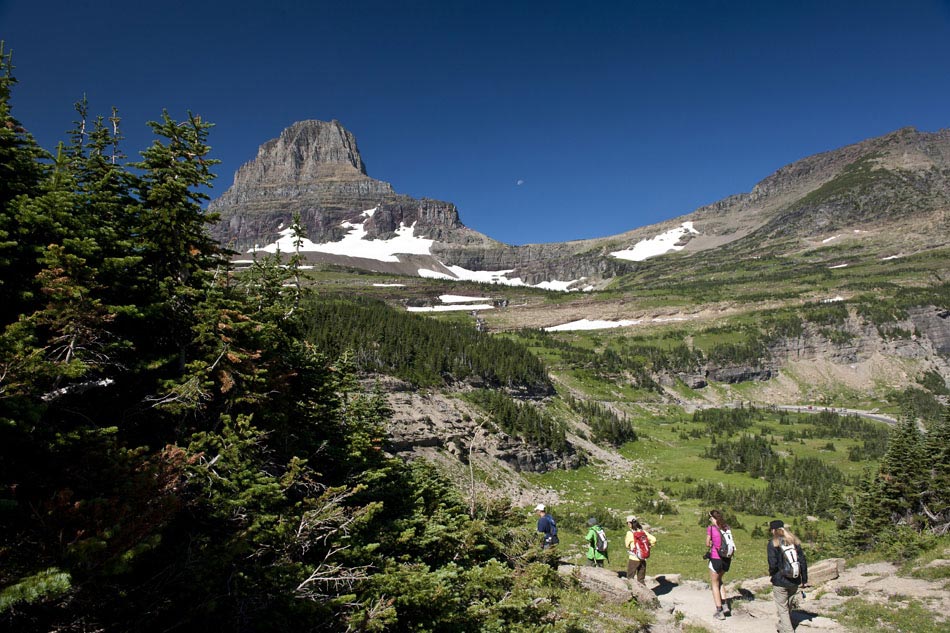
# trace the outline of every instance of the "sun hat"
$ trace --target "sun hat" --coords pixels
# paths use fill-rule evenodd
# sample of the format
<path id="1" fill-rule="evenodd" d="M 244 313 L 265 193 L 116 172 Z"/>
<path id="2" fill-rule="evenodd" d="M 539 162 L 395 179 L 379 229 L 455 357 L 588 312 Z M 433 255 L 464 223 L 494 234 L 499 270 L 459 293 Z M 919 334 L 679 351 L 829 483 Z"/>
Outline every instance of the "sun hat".
<path id="1" fill-rule="evenodd" d="M 785 523 L 781 520 L 772 520 L 769 524 L 770 531 L 771 530 L 777 529 L 781 528 L 784 528 Z"/>
<path id="2" fill-rule="evenodd" d="M 598 523 L 596 518 L 592 517 L 588 519 L 587 524 L 588 526 L 592 527 L 596 525 Z"/>
<path id="3" fill-rule="evenodd" d="M 631 523 L 637 520 L 637 517 L 634 515 L 628 515 L 625 520 L 626 520 L 627 523 Z"/>
<path id="4" fill-rule="evenodd" d="M 546 506 L 542 503 L 540 503 L 535 506 L 534 510 L 537 511 L 546 511 Z"/>

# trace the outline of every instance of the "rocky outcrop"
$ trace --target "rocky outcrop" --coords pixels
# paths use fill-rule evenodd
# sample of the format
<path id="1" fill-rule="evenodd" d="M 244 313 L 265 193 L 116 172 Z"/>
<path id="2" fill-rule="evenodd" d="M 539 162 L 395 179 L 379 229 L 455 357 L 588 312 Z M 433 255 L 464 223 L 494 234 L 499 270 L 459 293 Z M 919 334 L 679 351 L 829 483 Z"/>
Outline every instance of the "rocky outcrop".
<path id="1" fill-rule="evenodd" d="M 588 590 L 596 593 L 609 602 L 614 603 L 624 603 L 634 600 L 642 606 L 653 608 L 659 604 L 655 593 L 648 587 L 636 581 L 630 581 L 616 572 L 605 568 L 581 566 L 563 564 L 558 567 L 558 574 L 573 578 L 582 586 Z"/>
<path id="2" fill-rule="evenodd" d="M 808 581 L 810 586 L 816 586 L 838 579 L 844 571 L 847 563 L 844 558 L 829 558 L 808 565 Z M 726 588 L 728 593 L 761 593 L 771 588 L 772 584 L 769 575 L 755 578 L 739 580 L 728 584 Z"/>
<path id="3" fill-rule="evenodd" d="M 760 367 L 748 365 L 731 365 L 729 366 L 711 367 L 707 370 L 706 375 L 707 379 L 716 382 L 733 384 L 750 381 L 762 381 L 771 379 L 776 373 L 775 369 L 771 367 Z"/>
<path id="4" fill-rule="evenodd" d="M 436 392 L 421 392 L 404 382 L 391 378 L 380 378 L 374 381 L 373 389 L 379 388 L 385 395 L 393 413 L 389 419 L 387 449 L 392 453 L 409 457 L 423 449 L 437 449 L 453 456 L 462 463 L 468 463 L 470 451 L 502 463 L 515 472 L 546 472 L 552 470 L 566 470 L 578 468 L 586 464 L 587 458 L 569 443 L 561 452 L 529 443 L 501 432 L 490 423 L 478 422 L 484 416 L 480 411 L 460 399 Z"/>
<path id="5" fill-rule="evenodd" d="M 417 234 L 434 239 L 454 239 L 454 231 L 463 229 L 456 207 L 452 203 L 427 199 L 417 199 L 394 192 L 390 184 L 368 176 L 354 136 L 337 121 L 326 122 L 310 120 L 296 123 L 283 131 L 280 136 L 261 145 L 256 158 L 238 169 L 231 188 L 209 205 L 209 211 L 220 215 L 220 220 L 212 229 L 212 235 L 222 243 L 240 251 L 276 241 L 280 229 L 289 226 L 295 213 L 299 213 L 308 236 L 314 242 L 336 241 L 344 235 L 343 222 L 365 222 L 362 212 L 374 208 L 378 209 L 365 225 L 369 238 L 388 238 L 402 225 L 416 227 Z M 461 237 L 461 243 L 482 242 L 465 229 Z"/>
<path id="6" fill-rule="evenodd" d="M 909 309 L 909 318 L 917 332 L 931 341 L 936 351 L 946 359 L 950 359 L 950 310 L 931 306 Z"/>
<path id="7" fill-rule="evenodd" d="M 693 389 L 700 389 L 712 382 L 734 384 L 744 382 L 769 380 L 778 375 L 783 365 L 790 362 L 821 360 L 840 365 L 848 365 L 869 360 L 879 355 L 927 361 L 938 374 L 945 375 L 950 365 L 950 311 L 932 306 L 909 309 L 907 320 L 886 324 L 880 328 L 853 314 L 843 323 L 830 328 L 805 323 L 801 335 L 777 339 L 769 345 L 762 358 L 753 363 L 716 365 L 712 363 L 686 371 L 665 371 L 654 377 L 660 384 L 670 387 L 679 381 Z"/>
<path id="8" fill-rule="evenodd" d="M 536 447 L 506 435 L 501 434 L 498 438 L 494 453 L 495 457 L 509 465 L 517 472 L 528 472 L 541 473 L 553 470 L 569 470 L 579 468 L 587 463 L 586 457 L 580 454 L 569 444 L 565 451 L 557 452 L 547 448 Z"/>
<path id="9" fill-rule="evenodd" d="M 706 387 L 710 381 L 731 384 L 752 381 L 766 381 L 778 374 L 778 368 L 770 362 L 763 362 L 763 365 L 723 365 L 719 366 L 711 364 L 695 371 L 687 372 L 663 372 L 655 378 L 662 385 L 671 386 L 680 381 L 691 389 L 700 389 Z"/>
<path id="10" fill-rule="evenodd" d="M 808 580 L 809 584 L 814 585 L 822 584 L 838 578 L 844 572 L 846 565 L 845 559 L 841 558 L 831 558 L 819 561 L 808 567 Z"/>

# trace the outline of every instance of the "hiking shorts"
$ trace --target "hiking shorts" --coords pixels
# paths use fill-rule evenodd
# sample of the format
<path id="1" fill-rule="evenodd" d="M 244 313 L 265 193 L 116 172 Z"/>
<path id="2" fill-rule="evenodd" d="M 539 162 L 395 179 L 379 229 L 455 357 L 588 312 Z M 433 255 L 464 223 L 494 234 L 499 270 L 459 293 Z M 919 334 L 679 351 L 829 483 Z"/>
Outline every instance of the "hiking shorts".
<path id="1" fill-rule="evenodd" d="M 729 571 L 731 563 L 731 559 L 715 559 L 711 558 L 709 561 L 709 567 L 711 571 L 720 575 L 725 573 Z"/>

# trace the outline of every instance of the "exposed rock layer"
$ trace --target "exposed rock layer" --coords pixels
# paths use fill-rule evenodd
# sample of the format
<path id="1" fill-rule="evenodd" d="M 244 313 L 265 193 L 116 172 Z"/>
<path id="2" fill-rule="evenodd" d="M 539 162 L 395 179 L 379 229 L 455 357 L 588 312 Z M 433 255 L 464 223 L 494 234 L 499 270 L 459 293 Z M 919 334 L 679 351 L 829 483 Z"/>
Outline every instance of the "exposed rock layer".
<path id="1" fill-rule="evenodd" d="M 363 222 L 362 212 L 374 208 L 378 209 L 366 225 L 369 238 L 390 237 L 400 225 L 416 226 L 420 234 L 433 239 L 452 238 L 452 231 L 463 229 L 455 205 L 437 200 L 417 199 L 395 193 L 390 184 L 368 177 L 354 137 L 337 122 L 305 121 L 296 123 L 260 147 L 256 158 L 239 169 L 230 188 L 209 205 L 209 211 L 220 214 L 221 220 L 212 230 L 219 241 L 239 251 L 276 241 L 280 229 L 289 225 L 294 214 L 299 213 L 309 238 L 316 243 L 341 239 L 345 231 L 340 225 L 344 222 Z M 460 242 L 472 241 L 472 235 L 462 235 Z"/>

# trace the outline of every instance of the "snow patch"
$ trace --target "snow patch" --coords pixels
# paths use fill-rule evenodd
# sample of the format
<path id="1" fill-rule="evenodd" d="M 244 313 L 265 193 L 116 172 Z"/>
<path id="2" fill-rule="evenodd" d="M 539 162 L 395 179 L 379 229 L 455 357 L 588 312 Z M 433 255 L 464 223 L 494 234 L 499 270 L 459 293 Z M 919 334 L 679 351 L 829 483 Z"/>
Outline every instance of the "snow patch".
<path id="1" fill-rule="evenodd" d="M 346 221 L 339 224 L 349 231 L 340 241 L 317 244 L 304 237 L 299 248 L 300 252 L 317 252 L 369 259 L 385 262 L 400 262 L 396 254 L 431 254 L 431 247 L 434 240 L 414 236 L 414 223 L 411 227 L 401 223 L 396 232 L 396 236 L 387 240 L 366 239 L 367 231 L 364 223 L 375 213 L 376 208 L 364 211 L 361 215 L 368 219 L 358 224 Z M 275 242 L 262 247 L 258 246 L 247 252 L 262 251 L 272 253 L 279 251 L 286 253 L 296 252 L 291 227 L 280 231 L 280 238 Z"/>
<path id="2" fill-rule="evenodd" d="M 630 249 L 612 252 L 609 254 L 619 259 L 634 261 L 640 261 L 672 251 L 677 251 L 682 249 L 686 246 L 677 244 L 688 234 L 700 234 L 693 226 L 693 222 L 684 222 L 682 225 L 652 238 L 640 241 Z"/>
<path id="3" fill-rule="evenodd" d="M 833 266 L 830 266 L 829 269 L 838 269 L 847 267 L 849 265 L 846 263 L 837 265 Z"/>
<path id="4" fill-rule="evenodd" d="M 596 330 L 630 326 L 642 323 L 640 320 L 622 320 L 618 321 L 596 320 L 590 320 L 585 318 L 575 321 L 555 326 L 548 327 L 543 329 L 550 332 L 563 331 Z"/>
<path id="5" fill-rule="evenodd" d="M 822 300 L 822 303 L 831 303 L 844 301 L 843 297 L 839 295 L 835 296 L 835 297 Z"/>
<path id="6" fill-rule="evenodd" d="M 894 256 L 885 257 L 880 259 L 880 261 L 888 261 L 901 258 L 903 256 L 901 255 L 892 255 Z"/>
<path id="7" fill-rule="evenodd" d="M 344 221 L 339 225 L 348 231 L 340 241 L 317 244 L 306 238 L 300 239 L 300 253 L 314 252 L 376 260 L 382 262 L 396 263 L 400 261 L 398 255 L 431 255 L 431 248 L 435 240 L 414 236 L 415 222 L 411 227 L 401 223 L 394 237 L 384 240 L 367 238 L 366 222 L 377 212 L 378 207 L 362 211 L 361 217 L 367 218 L 359 223 Z M 446 266 L 450 274 L 429 269 L 418 269 L 417 274 L 424 278 L 470 281 L 515 286 L 535 287 L 548 290 L 569 291 L 570 287 L 581 280 L 564 281 L 556 280 L 546 281 L 533 286 L 526 283 L 519 277 L 507 277 L 514 269 L 491 271 L 473 271 L 457 266 Z M 264 246 L 257 245 L 247 252 L 252 253 L 257 251 L 291 253 L 297 250 L 291 228 L 280 228 L 278 241 Z"/>
<path id="8" fill-rule="evenodd" d="M 570 286 L 576 283 L 581 279 L 568 281 L 552 280 L 533 285 L 527 284 L 519 277 L 510 278 L 507 276 L 513 269 L 490 271 L 474 271 L 466 269 L 460 266 L 453 265 L 445 267 L 452 273 L 450 274 L 428 269 L 418 269 L 417 273 L 420 277 L 438 279 L 469 281 L 519 287 L 530 287 L 548 290 L 563 291 L 571 291 Z"/>
<path id="9" fill-rule="evenodd" d="M 841 237 L 840 234 L 825 239 L 821 241 L 823 244 L 828 243 Z"/>
<path id="10" fill-rule="evenodd" d="M 467 305 L 456 304 L 454 305 L 447 305 L 424 307 L 407 307 L 407 311 L 412 312 L 438 312 L 461 311 L 489 310 L 494 308 L 494 306 L 487 304 L 481 304 Z"/>
<path id="11" fill-rule="evenodd" d="M 566 292 L 571 291 L 570 286 L 580 280 L 564 281 L 552 280 L 554 281 L 547 281 L 534 285 L 533 287 L 542 289 Z"/>
<path id="12" fill-rule="evenodd" d="M 474 297 L 455 295 L 440 295 L 439 298 L 442 303 L 467 303 L 483 301 L 488 301 L 491 299 L 484 297 Z"/>
<path id="13" fill-rule="evenodd" d="M 405 287 L 405 284 L 397 283 L 373 283 L 372 286 L 377 287 Z"/>

